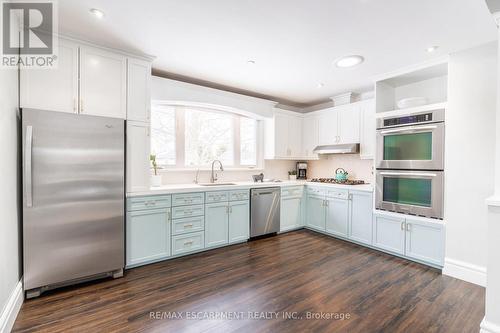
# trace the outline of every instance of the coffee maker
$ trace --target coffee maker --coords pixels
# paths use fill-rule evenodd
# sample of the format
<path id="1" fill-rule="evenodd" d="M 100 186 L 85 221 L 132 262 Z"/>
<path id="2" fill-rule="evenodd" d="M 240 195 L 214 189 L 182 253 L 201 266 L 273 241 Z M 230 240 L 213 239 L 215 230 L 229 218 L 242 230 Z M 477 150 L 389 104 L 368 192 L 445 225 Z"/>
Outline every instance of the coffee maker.
<path id="1" fill-rule="evenodd" d="M 303 179 L 303 180 L 307 179 L 307 162 L 297 162 L 296 166 L 297 174 L 297 179 Z"/>

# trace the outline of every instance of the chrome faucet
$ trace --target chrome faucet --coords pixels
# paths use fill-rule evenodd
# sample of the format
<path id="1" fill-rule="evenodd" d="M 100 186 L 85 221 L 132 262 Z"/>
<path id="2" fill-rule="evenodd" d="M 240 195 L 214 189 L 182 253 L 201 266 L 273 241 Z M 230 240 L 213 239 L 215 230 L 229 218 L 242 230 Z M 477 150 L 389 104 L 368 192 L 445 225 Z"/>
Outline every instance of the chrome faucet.
<path id="1" fill-rule="evenodd" d="M 220 166 L 220 171 L 224 171 L 224 169 L 220 160 L 214 160 L 212 163 L 211 172 L 211 176 L 210 181 L 211 183 L 215 183 L 217 180 L 217 175 L 218 174 L 214 173 L 214 166 L 216 162 L 218 162 Z"/>

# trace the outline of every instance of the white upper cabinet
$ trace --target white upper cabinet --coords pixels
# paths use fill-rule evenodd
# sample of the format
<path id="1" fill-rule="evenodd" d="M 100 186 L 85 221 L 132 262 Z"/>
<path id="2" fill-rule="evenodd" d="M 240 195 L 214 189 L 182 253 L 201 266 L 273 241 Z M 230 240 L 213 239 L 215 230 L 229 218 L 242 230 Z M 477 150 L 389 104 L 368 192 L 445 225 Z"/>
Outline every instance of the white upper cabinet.
<path id="1" fill-rule="evenodd" d="M 92 115 L 113 117 L 118 118 L 126 118 L 126 100 L 127 74 L 126 57 L 119 54 L 113 53 L 97 48 L 86 46 L 80 46 L 80 113 Z"/>
<path id="2" fill-rule="evenodd" d="M 275 113 L 272 119 L 266 121 L 265 138 L 265 159 L 300 159 L 302 154 L 302 119 L 301 115 L 293 115 L 293 113 L 275 112 Z"/>
<path id="3" fill-rule="evenodd" d="M 319 124 L 318 117 L 314 116 L 307 116 L 303 119 L 302 126 L 302 131 L 303 143 L 302 141 L 303 147 L 303 158 L 318 158 L 317 154 L 312 153 L 314 149 L 319 143 L 319 135 L 318 130 Z"/>
<path id="4" fill-rule="evenodd" d="M 342 144 L 347 143 L 360 143 L 360 125 L 359 104 L 352 104 L 344 105 L 337 107 L 338 125 L 338 143 Z"/>
<path id="5" fill-rule="evenodd" d="M 127 151 L 126 170 L 127 174 L 126 176 L 127 192 L 142 191 L 149 190 L 150 186 L 150 163 L 149 159 L 150 149 L 150 127 L 145 123 L 129 121 L 127 125 L 126 145 Z"/>
<path id="6" fill-rule="evenodd" d="M 78 45 L 72 42 L 64 40 L 59 40 L 58 67 L 55 69 L 24 69 L 20 71 L 20 103 L 22 108 L 30 108 L 73 113 L 78 113 Z"/>
<path id="7" fill-rule="evenodd" d="M 375 105 L 374 100 L 368 100 L 366 101 L 360 102 L 360 115 L 361 119 L 360 124 L 360 159 L 374 159 L 376 135 Z"/>
<path id="8" fill-rule="evenodd" d="M 151 76 L 151 62 L 130 58 L 127 61 L 127 70 L 128 76 L 127 83 L 127 119 L 136 121 L 149 122 L 150 118 L 150 114 L 151 100 L 150 96 Z"/>
<path id="9" fill-rule="evenodd" d="M 338 136 L 338 116 L 337 112 L 335 108 L 328 108 L 330 109 L 323 110 L 319 117 L 319 145 L 325 145 L 337 143 L 339 141 Z"/>

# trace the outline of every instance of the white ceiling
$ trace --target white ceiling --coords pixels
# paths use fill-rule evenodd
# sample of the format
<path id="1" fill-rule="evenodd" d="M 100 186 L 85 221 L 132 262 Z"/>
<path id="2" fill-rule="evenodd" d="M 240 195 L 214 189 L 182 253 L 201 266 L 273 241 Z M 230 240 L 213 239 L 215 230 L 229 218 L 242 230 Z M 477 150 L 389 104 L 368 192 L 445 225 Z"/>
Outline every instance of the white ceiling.
<path id="1" fill-rule="evenodd" d="M 488 42 L 496 39 L 496 27 L 484 0 L 218 0 L 153 0 L 143 1 L 121 0 L 59 0 L 59 32 L 107 46 L 156 56 L 153 67 L 159 70 L 273 97 L 277 100 L 301 105 L 318 103 L 333 95 L 347 91 L 365 91 L 371 88 L 371 77 L 438 56 Z M 334 60 L 347 54 L 360 54 L 367 60 L 357 68 L 341 69 L 333 65 Z M 105 11 L 105 18 L 100 20 L 88 13 L 91 7 Z M 431 45 L 440 45 L 436 52 L 429 54 L 424 50 Z M 254 60 L 256 65 L 248 65 L 247 60 Z M 323 88 L 318 88 L 318 83 L 324 83 Z"/>

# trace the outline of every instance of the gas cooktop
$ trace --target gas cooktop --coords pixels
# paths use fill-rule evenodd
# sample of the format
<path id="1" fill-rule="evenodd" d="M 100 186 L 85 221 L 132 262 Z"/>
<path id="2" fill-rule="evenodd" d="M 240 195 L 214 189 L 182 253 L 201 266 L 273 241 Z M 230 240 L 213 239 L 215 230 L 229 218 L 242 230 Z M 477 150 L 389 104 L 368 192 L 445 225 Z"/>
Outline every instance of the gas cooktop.
<path id="1" fill-rule="evenodd" d="M 334 178 L 315 178 L 311 180 L 311 182 L 326 183 L 336 184 L 345 185 L 361 185 L 366 183 L 362 180 L 347 180 L 341 181 L 337 180 Z"/>

